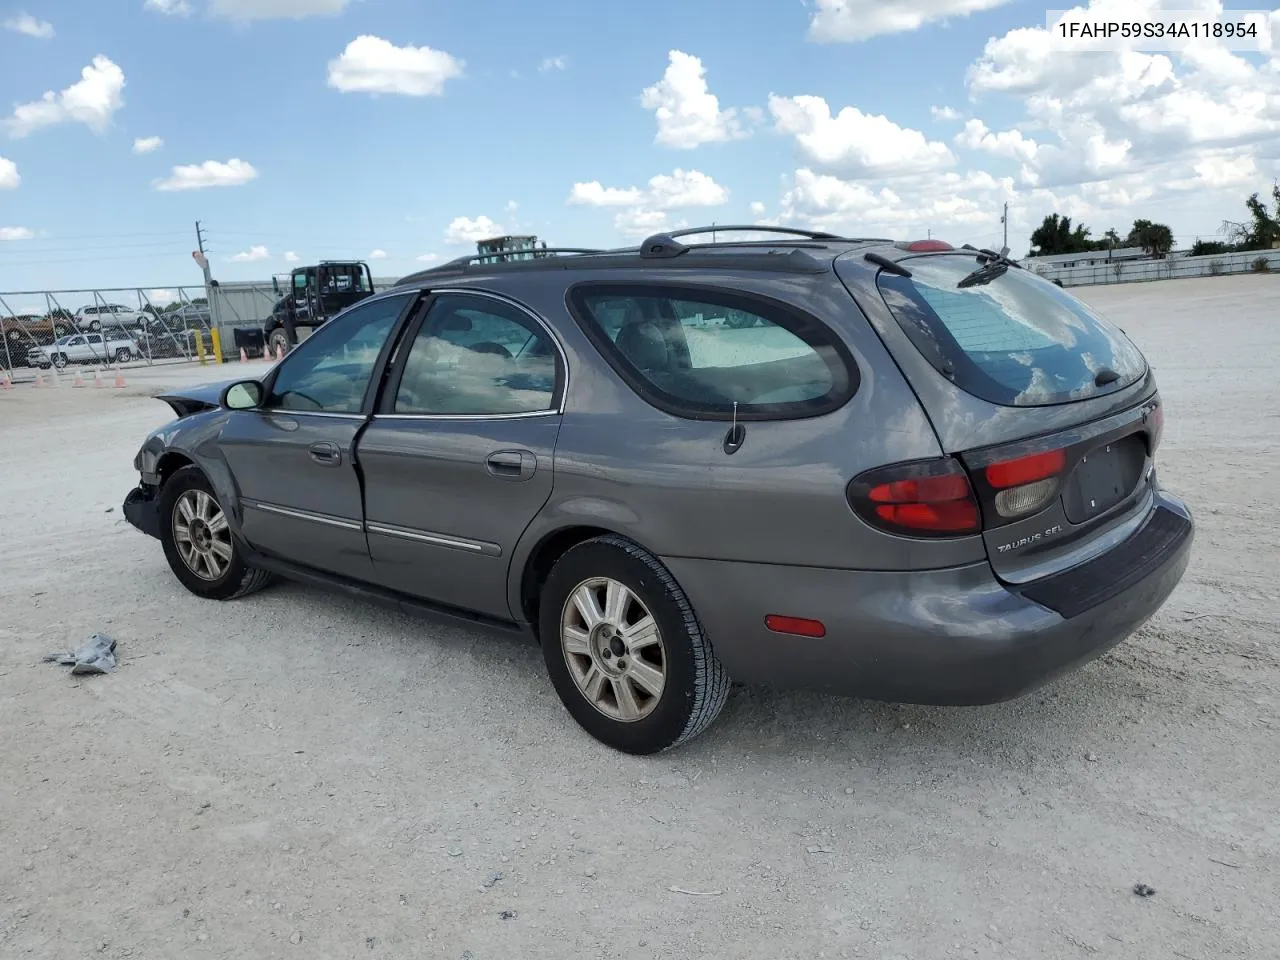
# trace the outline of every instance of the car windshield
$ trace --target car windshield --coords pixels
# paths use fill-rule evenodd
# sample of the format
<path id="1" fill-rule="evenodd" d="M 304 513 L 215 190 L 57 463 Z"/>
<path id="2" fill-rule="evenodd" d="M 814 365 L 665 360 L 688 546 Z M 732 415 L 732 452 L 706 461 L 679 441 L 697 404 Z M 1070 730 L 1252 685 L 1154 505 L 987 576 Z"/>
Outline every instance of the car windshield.
<path id="1" fill-rule="evenodd" d="M 962 389 L 989 402 L 1013 406 L 1038 406 L 1086 399 L 1125 388 L 1146 374 L 1146 360 L 1126 336 L 1076 297 L 1026 270 L 984 271 L 975 284 L 972 274 L 984 264 L 973 254 L 913 257 L 901 261 L 911 277 L 882 272 L 877 285 L 896 320 L 923 354 Z"/>

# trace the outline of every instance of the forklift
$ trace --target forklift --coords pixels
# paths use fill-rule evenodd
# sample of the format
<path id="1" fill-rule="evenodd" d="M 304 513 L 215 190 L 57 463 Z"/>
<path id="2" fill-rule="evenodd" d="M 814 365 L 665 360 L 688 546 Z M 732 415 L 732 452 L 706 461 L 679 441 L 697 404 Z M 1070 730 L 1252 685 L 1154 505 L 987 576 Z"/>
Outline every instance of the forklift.
<path id="1" fill-rule="evenodd" d="M 272 288 L 278 299 L 264 325 L 265 345 L 273 356 L 280 350 L 287 352 L 337 314 L 374 293 L 373 281 L 369 267 L 364 261 L 324 261 L 317 264 L 293 269 L 287 277 L 272 276 Z"/>

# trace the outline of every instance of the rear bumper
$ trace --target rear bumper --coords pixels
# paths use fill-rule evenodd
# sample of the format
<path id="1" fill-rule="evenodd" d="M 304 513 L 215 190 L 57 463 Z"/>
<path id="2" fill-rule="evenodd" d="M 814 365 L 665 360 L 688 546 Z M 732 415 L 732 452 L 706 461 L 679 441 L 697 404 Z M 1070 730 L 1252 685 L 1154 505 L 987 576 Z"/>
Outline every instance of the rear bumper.
<path id="1" fill-rule="evenodd" d="M 143 533 L 158 539 L 160 535 L 159 512 L 157 498 L 158 488 L 146 485 L 140 485 L 129 492 L 122 505 L 122 511 L 127 521 Z"/>
<path id="2" fill-rule="evenodd" d="M 997 579 L 988 563 L 931 571 L 869 572 L 681 559 L 664 560 L 687 593 L 722 662 L 735 680 L 891 701 L 945 705 L 993 703 L 1014 698 L 1092 660 L 1131 635 L 1160 608 L 1181 579 L 1189 561 L 1194 532 L 1191 514 L 1180 500 L 1159 492 L 1147 522 L 1119 547 L 1057 579 L 1050 589 L 1010 588 Z M 819 639 L 772 633 L 763 624 L 769 613 L 815 619 L 826 625 L 826 635 Z"/>

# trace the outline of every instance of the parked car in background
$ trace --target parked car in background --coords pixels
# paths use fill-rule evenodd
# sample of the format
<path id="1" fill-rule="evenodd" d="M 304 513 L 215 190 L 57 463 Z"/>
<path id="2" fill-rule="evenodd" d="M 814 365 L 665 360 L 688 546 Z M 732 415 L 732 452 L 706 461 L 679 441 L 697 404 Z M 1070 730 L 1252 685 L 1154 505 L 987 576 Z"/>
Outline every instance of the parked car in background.
<path id="1" fill-rule="evenodd" d="M 143 328 L 151 314 L 147 312 L 116 304 L 83 305 L 74 316 L 74 322 L 77 330 L 97 332 L 105 328 Z"/>
<path id="2" fill-rule="evenodd" d="M 0 349 L 0 364 L 7 358 L 14 365 L 25 364 L 29 347 L 49 344 L 59 337 L 69 334 L 75 329 L 71 320 L 66 318 L 25 314 L 0 318 L 0 335 L 3 339 Z"/>
<path id="3" fill-rule="evenodd" d="M 65 335 L 49 345 L 30 348 L 26 353 L 29 365 L 47 369 L 52 366 L 61 369 L 73 363 L 100 363 L 112 361 L 119 363 L 126 362 L 141 354 L 137 341 L 133 338 L 99 333 Z"/>
<path id="4" fill-rule="evenodd" d="M 177 418 L 149 434 L 134 460 L 140 480 L 122 505 L 129 522 L 160 540 L 173 575 L 196 596 L 224 600 L 247 595 L 280 575 L 462 622 L 533 634 L 566 711 L 591 735 L 620 750 L 645 755 L 686 742 L 706 728 L 725 704 L 730 680 L 914 703 L 974 705 L 1014 698 L 1095 658 L 1133 632 L 1162 606 L 1186 571 L 1195 530 L 1189 510 L 1156 476 L 1164 412 L 1153 370 L 1129 337 L 1079 300 L 1000 254 L 927 240 L 897 243 L 777 227 L 775 241 L 683 243 L 706 228 L 649 237 L 638 249 L 546 252 L 539 259 L 487 264 L 468 257 L 412 276 L 342 311 L 262 376 L 165 395 Z"/>
<path id="5" fill-rule="evenodd" d="M 210 328 L 211 316 L 208 306 L 199 305 L 187 305 L 178 309 L 150 317 L 138 336 L 139 347 L 144 355 L 155 358 L 189 356 L 196 352 L 195 340 L 199 336 L 206 335 Z"/>

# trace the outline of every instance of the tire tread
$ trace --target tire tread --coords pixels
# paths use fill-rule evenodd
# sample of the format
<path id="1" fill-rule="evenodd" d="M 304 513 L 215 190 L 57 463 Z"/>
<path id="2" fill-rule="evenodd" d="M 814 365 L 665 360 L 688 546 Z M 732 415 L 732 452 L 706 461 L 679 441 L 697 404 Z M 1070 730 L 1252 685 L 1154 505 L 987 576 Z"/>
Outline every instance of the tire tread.
<path id="1" fill-rule="evenodd" d="M 658 559 L 633 541 L 615 534 L 606 534 L 583 542 L 570 549 L 564 556 L 568 556 L 577 550 L 589 547 L 607 546 L 617 550 L 646 567 L 655 579 L 658 586 L 676 606 L 691 645 L 695 672 L 693 703 L 685 725 L 672 741 L 654 752 L 669 751 L 694 739 L 706 730 L 720 714 L 727 701 L 730 690 L 730 678 L 722 663 L 716 656 L 710 639 L 706 634 L 689 599 L 674 577 Z"/>

